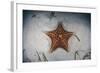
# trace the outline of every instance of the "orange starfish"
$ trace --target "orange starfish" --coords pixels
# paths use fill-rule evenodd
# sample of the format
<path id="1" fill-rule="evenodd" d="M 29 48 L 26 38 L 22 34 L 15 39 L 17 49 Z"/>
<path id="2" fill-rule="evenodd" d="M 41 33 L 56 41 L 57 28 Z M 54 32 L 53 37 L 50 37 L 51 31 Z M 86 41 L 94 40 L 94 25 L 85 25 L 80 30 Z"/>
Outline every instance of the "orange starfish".
<path id="1" fill-rule="evenodd" d="M 50 50 L 51 53 L 57 49 L 57 48 L 61 48 L 68 52 L 68 41 L 73 34 L 73 32 L 69 32 L 65 30 L 64 29 L 62 25 L 62 22 L 59 22 L 58 25 L 58 27 L 54 30 L 47 33 L 47 34 L 51 39 L 52 42 Z M 78 40 L 80 41 L 79 38 Z M 78 38 L 78 37 L 77 36 L 77 38 Z"/>

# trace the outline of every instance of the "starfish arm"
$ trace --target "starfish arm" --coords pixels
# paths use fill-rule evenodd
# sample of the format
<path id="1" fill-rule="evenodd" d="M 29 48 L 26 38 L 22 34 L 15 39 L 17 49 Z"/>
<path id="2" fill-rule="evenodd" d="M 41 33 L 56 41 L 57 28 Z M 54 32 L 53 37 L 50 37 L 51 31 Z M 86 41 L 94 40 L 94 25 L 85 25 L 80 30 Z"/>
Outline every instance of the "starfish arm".
<path id="1" fill-rule="evenodd" d="M 65 38 L 68 42 L 69 39 L 69 37 L 70 39 L 73 34 L 73 32 L 67 32 L 69 33 L 64 33 L 63 35 L 64 37 L 62 38 Z"/>
<path id="2" fill-rule="evenodd" d="M 48 35 L 50 37 L 51 41 L 51 47 L 49 51 L 50 53 L 51 51 L 51 53 L 57 49 L 57 43 L 58 39 L 57 38 L 57 34 L 55 32 L 51 33 L 53 32 L 49 32 Z"/>
<path id="3" fill-rule="evenodd" d="M 62 48 L 66 51 L 68 52 L 68 41 L 65 39 L 61 40 L 62 42 Z"/>
<path id="4" fill-rule="evenodd" d="M 55 38 L 55 33 L 50 32 L 46 34 L 48 35 L 49 38 L 50 36 L 51 40 Z"/>
<path id="5" fill-rule="evenodd" d="M 69 35 L 73 35 L 75 33 L 72 32 L 64 31 L 64 35 L 66 36 Z"/>
<path id="6" fill-rule="evenodd" d="M 51 53 L 57 49 L 57 40 L 53 39 L 55 40 L 52 40 L 50 51 Z"/>

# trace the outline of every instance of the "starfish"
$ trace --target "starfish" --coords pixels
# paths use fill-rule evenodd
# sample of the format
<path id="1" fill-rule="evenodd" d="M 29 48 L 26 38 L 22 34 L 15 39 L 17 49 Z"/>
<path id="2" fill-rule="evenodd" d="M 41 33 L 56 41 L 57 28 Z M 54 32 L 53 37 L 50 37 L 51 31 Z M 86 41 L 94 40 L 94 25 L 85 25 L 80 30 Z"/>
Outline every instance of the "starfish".
<path id="1" fill-rule="evenodd" d="M 68 49 L 68 42 L 72 35 L 74 35 L 74 33 L 72 32 L 66 31 L 63 27 L 63 26 L 62 22 L 59 22 L 57 28 L 55 30 L 51 31 L 50 31 L 47 33 L 46 34 L 50 37 L 52 42 L 51 45 L 50 51 L 51 53 L 56 50 L 56 49 L 61 48 L 65 50 L 66 52 L 70 51 Z M 79 41 L 80 41 L 78 37 L 76 36 Z"/>

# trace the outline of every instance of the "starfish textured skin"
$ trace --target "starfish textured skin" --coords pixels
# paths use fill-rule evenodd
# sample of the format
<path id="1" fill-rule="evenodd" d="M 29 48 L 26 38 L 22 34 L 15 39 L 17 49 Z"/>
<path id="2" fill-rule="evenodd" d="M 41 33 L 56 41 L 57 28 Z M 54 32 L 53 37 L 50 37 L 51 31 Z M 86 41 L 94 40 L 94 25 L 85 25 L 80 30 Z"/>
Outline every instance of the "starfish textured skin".
<path id="1" fill-rule="evenodd" d="M 71 37 L 73 34 L 73 32 L 66 31 L 63 27 L 63 26 L 62 22 L 59 22 L 57 28 L 55 30 L 51 31 L 50 30 L 47 34 L 51 39 L 51 43 L 52 41 L 50 51 L 51 53 L 57 49 L 60 48 L 64 49 L 67 53 L 68 51 L 68 42 Z"/>

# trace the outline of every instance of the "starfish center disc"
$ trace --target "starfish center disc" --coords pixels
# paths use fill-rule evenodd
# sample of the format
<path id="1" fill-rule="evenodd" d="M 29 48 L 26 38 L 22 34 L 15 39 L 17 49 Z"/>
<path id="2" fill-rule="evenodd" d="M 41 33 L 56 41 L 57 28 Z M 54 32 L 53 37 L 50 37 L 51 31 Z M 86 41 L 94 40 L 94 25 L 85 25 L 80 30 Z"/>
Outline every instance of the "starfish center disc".
<path id="1" fill-rule="evenodd" d="M 62 38 L 62 36 L 63 35 L 59 34 L 59 37 Z"/>

